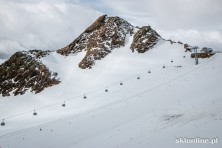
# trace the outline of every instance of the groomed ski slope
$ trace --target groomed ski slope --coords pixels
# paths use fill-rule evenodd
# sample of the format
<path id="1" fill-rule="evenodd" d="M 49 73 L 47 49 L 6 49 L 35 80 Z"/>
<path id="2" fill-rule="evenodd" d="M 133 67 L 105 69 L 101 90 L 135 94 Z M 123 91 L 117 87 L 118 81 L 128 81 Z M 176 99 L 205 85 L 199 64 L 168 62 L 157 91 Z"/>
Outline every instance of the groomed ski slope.
<path id="1" fill-rule="evenodd" d="M 176 44 L 171 45 L 169 42 L 161 41 L 155 47 L 144 54 L 132 53 L 129 48 L 129 44 L 123 48 L 116 49 L 104 59 L 96 62 L 92 69 L 84 70 L 78 68 L 78 64 L 85 54 L 81 53 L 64 57 L 56 53 L 54 53 L 41 60 L 53 71 L 57 71 L 62 82 L 59 85 L 46 89 L 41 93 L 36 95 L 29 92 L 23 96 L 0 98 L 0 118 L 5 120 L 6 125 L 0 128 L 0 148 L 6 148 L 83 148 L 110 148 L 117 147 L 121 148 L 168 147 L 222 147 L 221 143 L 212 145 L 210 144 L 175 144 L 176 138 L 183 137 L 222 138 L 221 126 L 222 124 L 222 102 L 221 95 L 222 83 L 221 54 L 217 54 L 209 59 L 201 60 L 199 65 L 194 65 L 194 59 L 190 59 L 190 53 L 185 53 L 182 45 Z M 34 108 L 38 114 L 37 116 L 32 116 Z M 66 107 L 61 107 L 65 100 Z M 133 37 L 128 37 L 130 43 Z M 83 99 L 84 93 L 88 99 Z M 152 73 L 147 73 L 149 69 Z M 121 81 L 124 85 L 119 85 Z M 165 64 L 166 68 L 162 68 Z M 104 91 L 108 88 L 108 92 Z"/>

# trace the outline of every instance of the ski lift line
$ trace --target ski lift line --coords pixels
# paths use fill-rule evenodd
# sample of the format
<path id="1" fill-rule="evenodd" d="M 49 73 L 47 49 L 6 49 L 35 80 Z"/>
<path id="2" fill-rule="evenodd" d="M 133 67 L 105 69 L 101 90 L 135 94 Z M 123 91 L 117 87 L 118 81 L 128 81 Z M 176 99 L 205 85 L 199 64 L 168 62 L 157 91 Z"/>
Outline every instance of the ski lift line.
<path id="1" fill-rule="evenodd" d="M 3 118 L 5 119 L 9 119 L 21 116 L 27 114 L 32 113 L 33 111 L 33 110 L 29 110 L 31 111 L 28 111 L 21 113 L 13 115 L 6 117 Z M 37 108 L 35 110 L 40 110 L 54 106 L 62 103 L 63 102 L 65 101 L 59 101 L 52 104 L 49 104 L 49 105 Z M 66 102 L 78 99 L 82 97 L 82 95 L 78 95 L 78 96 L 68 99 L 65 99 Z M 85 93 L 86 94 L 92 94 L 102 89 L 101 87 L 100 89 L 98 89 Z M 123 81 L 120 82 L 126 82 L 128 80 L 133 79 L 131 80 L 135 79 L 135 76 L 133 76 L 129 79 L 127 79 Z M 110 84 L 109 87 L 111 86 Z"/>
<path id="2" fill-rule="evenodd" d="M 36 110 L 34 111 L 39 111 L 43 109 L 44 109 L 58 105 L 59 107 L 59 105 L 63 105 L 65 101 L 66 102 L 74 100 L 72 99 L 66 99 L 68 100 L 60 101 L 59 101 L 55 103 L 42 107 L 34 109 Z M 7 118 L 2 118 L 5 119 L 10 119 L 14 118 L 27 114 L 32 114 L 33 112 L 33 110 L 32 110 L 18 114 L 6 117 Z M 98 98 L 102 93 L 101 91 L 100 94 L 97 95 L 89 98 L 86 97 L 86 98 L 83 99 L 91 99 L 89 100 L 96 98 Z M 79 95 L 79 97 L 75 99 L 82 99 L 82 95 Z M 112 94 L 120 91 L 115 91 L 110 93 L 112 93 Z"/>
<path id="3" fill-rule="evenodd" d="M 14 115 L 8 116 L 9 117 L 4 117 L 4 119 L 9 119 L 21 116 L 27 114 L 31 113 L 34 111 L 32 110 L 25 112 Z M 36 108 L 36 110 L 40 110 L 50 107 L 60 104 L 64 102 L 64 98 L 63 101 L 59 101 L 55 103 L 47 105 L 48 106 L 44 106 L 42 107 Z M 79 95 L 77 96 L 69 99 L 65 99 L 66 102 L 69 101 L 75 100 L 83 97 L 81 96 L 83 95 Z M 124 82 L 135 79 L 135 77 L 136 77 L 139 75 L 135 76 L 137 75 L 133 76 L 129 78 L 122 81 L 120 82 Z M 99 90 L 101 90 L 101 87 L 100 89 L 96 89 L 92 91 L 85 93 L 86 94 L 92 94 L 98 91 Z M 156 69 L 160 69 L 160 67 L 154 67 L 156 68 L 152 68 L 152 70 Z M 211 59 L 211 61 L 204 65 L 203 66 L 207 65 L 211 62 L 213 61 Z M 196 69 L 200 67 L 203 67 L 198 65 L 199 66 L 194 68 Z M 208 61 L 203 61 L 206 62 Z M 110 84 L 109 86 L 111 86 Z"/>
<path id="4" fill-rule="evenodd" d="M 80 95 L 78 96 L 73 99 L 74 98 L 64 100 L 64 101 L 60 101 L 56 102 L 57 103 L 50 104 L 46 106 L 40 107 L 35 109 L 35 111 L 38 110 L 38 111 L 44 109 L 54 106 L 64 104 L 64 102 L 65 101 L 65 102 L 71 101 L 75 99 L 79 99 L 82 98 L 82 95 Z M 33 113 L 33 110 L 31 110 L 26 112 L 25 112 L 10 116 L 3 118 L 5 119 L 9 119 L 21 116 L 26 114 L 30 114 Z M 95 96 L 92 98 L 91 99 L 98 97 L 100 95 L 96 95 L 98 96 Z"/>
<path id="5" fill-rule="evenodd" d="M 11 137 L 21 134 L 30 132 L 31 131 L 37 129 L 41 127 L 45 127 L 51 125 L 61 122 L 66 121 L 71 119 L 80 117 L 89 113 L 95 112 L 105 108 L 108 107 L 115 105 L 119 103 L 133 99 L 141 95 L 158 88 L 162 86 L 168 85 L 167 84 L 175 81 L 198 69 L 204 66 L 197 66 L 199 67 L 194 68 L 191 70 L 175 78 L 165 82 L 157 85 L 151 88 L 146 89 L 135 94 L 115 102 L 104 105 L 101 106 L 81 113 L 67 116 L 63 118 L 62 118 L 52 121 L 42 124 L 20 130 L 6 134 L 2 135 L 0 135 L 0 140 Z M 210 62 L 206 64 L 208 65 Z M 207 65 L 203 65 L 205 66 Z"/>
<path id="6" fill-rule="evenodd" d="M 27 114 L 33 111 L 26 111 L 28 112 L 24 112 L 16 115 L 14 115 L 4 118 L 7 119 L 20 116 L 21 115 Z M 60 100 L 59 102 L 48 105 L 43 107 L 37 108 L 37 110 L 39 110 L 49 107 L 62 103 L 61 102 Z M 66 101 L 70 101 L 75 99 L 79 99 L 79 97 L 82 97 L 80 95 L 73 98 L 67 99 L 66 100 Z M 134 79 L 134 76 L 131 77 L 120 82 L 124 82 L 129 80 Z M 99 90 L 93 90 L 95 91 L 87 92 L 87 94 L 91 94 L 96 92 L 97 91 Z M 157 69 L 159 69 L 159 67 L 155 67 L 154 69 L 152 66 L 152 70 Z M 204 61 L 204 63 L 206 62 L 208 61 Z M 210 63 L 212 61 L 211 59 Z M 175 67 L 174 65 L 173 67 Z M 185 67 L 184 65 L 183 67 Z M 191 67 L 190 65 L 189 67 Z"/>
<path id="7" fill-rule="evenodd" d="M 24 133 L 26 133 L 30 131 L 44 127 L 57 123 L 61 122 L 66 121 L 75 117 L 79 117 L 86 114 L 93 112 L 91 111 L 96 111 L 100 109 L 104 109 L 103 108 L 108 106 L 109 104 L 108 105 L 104 105 L 88 111 L 82 113 L 71 115 L 68 116 L 63 118 L 52 121 L 39 125 L 28 128 L 14 132 L 3 135 L 0 136 L 0 140 L 6 138 L 18 135 Z"/>
<path id="8" fill-rule="evenodd" d="M 76 99 L 80 99 L 78 98 L 82 97 L 82 95 L 79 95 L 72 98 L 63 100 L 65 99 L 62 100 L 64 101 L 58 101 L 54 103 L 41 107 L 34 109 L 36 110 L 40 110 L 53 106 L 63 103 L 65 100 L 66 102 Z M 32 110 L 25 112 L 14 115 L 9 116 L 3 119 L 8 119 L 20 116 L 26 114 L 31 113 L 34 111 Z M 94 92 L 92 91 L 85 94 L 90 94 Z"/>
<path id="9" fill-rule="evenodd" d="M 101 106 L 84 112 L 82 113 L 81 113 L 67 116 L 63 118 L 62 118 L 52 121 L 42 124 L 38 125 L 28 128 L 27 128 L 6 134 L 0 136 L 0 140 L 11 137 L 19 135 L 25 133 L 27 133 L 36 129 L 42 128 L 45 127 L 58 123 L 66 121 L 74 118 L 78 118 L 89 113 L 90 113 L 101 110 L 108 107 L 115 105 L 119 103 L 121 103 L 130 99 L 133 99 L 145 92 L 148 91 L 153 90 L 151 89 L 147 89 L 146 91 L 142 91 L 142 93 L 137 93 L 128 97 L 124 99 L 122 99 L 118 101 L 104 105 Z"/>
<path id="10" fill-rule="evenodd" d="M 106 107 L 117 104 L 117 103 L 121 103 L 119 102 L 113 102 L 115 103 L 108 104 L 104 106 L 102 106 L 98 108 L 91 110 L 81 114 L 77 115 L 68 116 L 68 117 L 60 119 L 53 121 L 43 124 L 33 127 L 26 129 L 24 129 L 23 133 L 21 129 L 19 132 L 18 130 L 17 134 L 11 134 L 11 135 L 9 134 L 0 136 L 0 140 L 4 138 L 6 138 L 18 135 L 24 133 L 27 133 L 37 128 L 44 127 L 54 124 L 57 124 L 55 123 L 66 121 L 75 117 L 79 117 L 88 113 L 90 113 L 94 111 L 97 111 Z M 120 102 L 125 101 L 127 100 L 123 100 Z M 136 96 L 132 97 L 130 98 L 136 98 L 134 97 Z M 141 95 L 141 93 L 138 94 Z"/>
<path id="11" fill-rule="evenodd" d="M 25 112 L 10 116 L 3 118 L 5 119 L 9 119 L 21 116 L 27 114 L 29 114 L 33 112 L 33 110 L 31 110 L 26 112 Z M 58 102 L 51 104 L 49 104 L 49 105 L 37 108 L 36 109 L 36 110 L 40 110 L 54 106 L 62 103 L 62 101 L 58 101 Z M 64 100 L 66 101 L 70 101 L 78 99 L 82 97 L 82 95 L 79 95 L 73 98 L 67 99 Z M 124 82 L 135 79 L 135 76 L 133 76 L 129 78 L 124 80 L 125 81 L 120 81 L 123 82 Z M 96 92 L 97 91 L 99 90 L 95 90 L 87 93 L 85 94 L 91 94 Z M 138 79 L 138 76 L 137 77 Z"/>
<path id="12" fill-rule="evenodd" d="M 20 116 L 26 114 L 30 113 L 34 110 L 30 110 L 30 111 L 25 112 L 14 115 L 4 118 L 4 119 L 8 119 Z M 58 102 L 51 104 L 49 104 L 49 105 L 37 108 L 35 109 L 38 110 L 44 109 L 46 108 L 60 104 L 61 104 L 61 101 L 58 101 Z M 139 76 L 138 75 L 134 75 L 130 77 L 121 81 L 121 82 L 125 82 L 124 83 L 128 81 L 136 79 L 134 78 Z M 68 101 L 66 102 L 78 99 L 83 96 L 81 95 L 79 95 L 72 98 L 68 99 L 65 99 L 65 101 Z M 92 91 L 84 93 L 87 94 L 92 94 L 96 92 L 99 92 L 97 91 L 102 89 L 103 88 L 97 89 L 96 89 Z M 152 68 L 152 70 L 159 69 L 161 68 L 159 67 L 156 67 Z M 109 87 L 117 83 L 118 82 L 112 82 L 114 83 L 107 86 Z M 140 75 L 143 75 L 144 71 L 143 73 L 140 73 Z"/>
<path id="13" fill-rule="evenodd" d="M 32 110 L 18 114 L 3 118 L 5 119 L 9 119 L 21 116 L 27 114 L 31 113 L 34 111 Z M 60 101 L 57 102 L 52 104 L 49 104 L 49 105 L 38 108 L 36 108 L 36 110 L 40 110 L 54 106 L 63 103 Z M 83 96 L 81 95 L 79 95 L 73 98 L 67 99 L 64 101 L 70 101 L 78 99 Z M 123 81 L 120 82 L 126 82 L 128 80 L 135 79 L 135 76 L 134 76 L 130 77 L 130 78 Z M 99 90 L 95 90 L 90 92 L 86 93 L 88 94 L 91 94 L 96 92 L 97 91 Z"/>
<path id="14" fill-rule="evenodd" d="M 21 116 L 27 114 L 29 114 L 33 112 L 33 110 L 29 110 L 31 111 L 28 111 L 17 114 L 6 117 L 3 119 L 9 119 Z M 54 106 L 58 105 L 63 103 L 65 101 L 59 101 L 54 103 L 53 103 L 46 106 L 41 107 L 34 109 L 36 110 L 40 110 Z M 65 99 L 66 102 L 71 101 L 77 99 L 78 99 L 83 96 L 81 95 L 77 95 L 79 96 L 73 97 L 75 98 Z M 92 92 L 88 93 L 86 94 L 90 94 L 93 92 L 91 91 Z"/>
<path id="15" fill-rule="evenodd" d="M 148 91 L 150 91 L 158 87 L 164 85 L 162 84 L 161 84 L 157 86 L 143 91 L 136 94 L 130 96 L 125 99 L 120 100 L 109 104 L 103 105 L 101 106 L 88 111 L 81 113 L 67 116 L 63 118 L 52 121 L 42 124 L 28 128 L 14 132 L 3 135 L 0 136 L 0 140 L 11 137 L 25 133 L 27 133 L 33 130 L 37 129 L 58 123 L 69 120 L 75 118 L 81 117 L 83 115 L 97 111 L 98 111 L 107 107 L 109 107 L 128 100 L 131 99 L 135 98 L 140 95 L 146 93 Z"/>

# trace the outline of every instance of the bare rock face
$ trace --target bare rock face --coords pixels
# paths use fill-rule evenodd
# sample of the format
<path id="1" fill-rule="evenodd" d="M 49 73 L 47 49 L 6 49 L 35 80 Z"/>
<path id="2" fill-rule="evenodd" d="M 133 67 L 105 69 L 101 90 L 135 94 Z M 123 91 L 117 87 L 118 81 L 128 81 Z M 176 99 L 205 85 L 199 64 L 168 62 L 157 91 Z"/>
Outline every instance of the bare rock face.
<path id="1" fill-rule="evenodd" d="M 70 44 L 67 46 L 57 51 L 59 53 L 66 56 L 70 54 L 71 53 L 77 53 L 82 51 L 86 51 L 86 55 L 85 56 L 79 64 L 79 67 L 83 69 L 90 68 L 93 66 L 96 60 L 100 60 L 106 56 L 108 54 L 115 48 L 119 48 L 125 45 L 126 35 L 128 34 L 132 35 L 134 27 L 126 21 L 118 17 L 108 17 L 104 15 L 100 17 L 89 27 L 76 39 Z"/>
<path id="2" fill-rule="evenodd" d="M 51 72 L 49 70 L 46 66 L 37 60 L 36 59 L 36 58 L 32 56 L 27 54 L 27 52 L 18 52 L 13 55 L 6 61 L 2 64 L 0 66 L 0 94 L 3 96 L 10 96 L 11 91 L 15 96 L 19 94 L 21 95 L 25 93 L 25 92 L 29 90 L 35 93 L 39 93 L 40 92 L 46 88 L 57 84 L 61 82 L 57 79 L 57 73 Z"/>
<path id="3" fill-rule="evenodd" d="M 159 38 L 161 38 L 159 34 L 149 26 L 142 26 L 144 27 L 140 28 L 139 29 L 135 34 L 133 38 L 133 41 L 131 45 L 131 50 L 134 52 L 135 49 L 138 53 L 143 53 L 147 51 L 156 45 L 157 41 L 158 43 Z"/>

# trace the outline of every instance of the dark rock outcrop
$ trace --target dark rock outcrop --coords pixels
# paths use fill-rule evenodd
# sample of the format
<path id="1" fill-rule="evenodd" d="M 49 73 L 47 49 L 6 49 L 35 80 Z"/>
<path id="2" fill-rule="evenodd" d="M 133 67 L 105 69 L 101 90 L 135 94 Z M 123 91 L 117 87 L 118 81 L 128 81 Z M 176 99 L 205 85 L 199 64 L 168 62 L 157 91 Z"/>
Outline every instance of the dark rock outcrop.
<path id="1" fill-rule="evenodd" d="M 133 41 L 130 48 L 134 52 L 135 49 L 138 53 L 143 53 L 147 51 L 153 47 L 155 46 L 158 41 L 160 37 L 160 35 L 154 30 L 149 26 L 142 26 L 144 27 L 140 28 L 139 29 L 135 34 L 133 38 Z"/>
<path id="2" fill-rule="evenodd" d="M 170 42 L 171 44 L 178 43 L 170 39 L 167 40 L 166 41 Z M 179 44 L 179 43 L 178 44 Z"/>
<path id="3" fill-rule="evenodd" d="M 60 82 L 57 78 L 57 73 L 51 72 L 50 71 L 47 67 L 35 58 L 30 55 L 27 54 L 27 52 L 18 52 L 13 55 L 6 61 L 4 63 L 0 65 L 0 94 L 3 96 L 9 96 L 12 91 L 15 96 L 19 94 L 21 95 L 25 93 L 25 92 L 29 90 L 35 93 L 38 93 L 42 91 L 46 88 L 57 84 Z"/>
<path id="4" fill-rule="evenodd" d="M 177 43 L 182 45 L 184 44 L 180 41 L 177 42 Z"/>
<path id="5" fill-rule="evenodd" d="M 187 51 L 192 52 L 193 47 L 188 44 L 184 44 L 184 48 L 186 53 Z"/>

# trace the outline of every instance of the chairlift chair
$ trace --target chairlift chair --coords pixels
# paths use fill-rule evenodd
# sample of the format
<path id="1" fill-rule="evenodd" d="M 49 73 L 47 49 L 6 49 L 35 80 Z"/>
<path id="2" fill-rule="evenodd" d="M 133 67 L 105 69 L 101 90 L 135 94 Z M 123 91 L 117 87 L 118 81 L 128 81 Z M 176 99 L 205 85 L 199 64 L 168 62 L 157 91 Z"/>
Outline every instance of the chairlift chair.
<path id="1" fill-rule="evenodd" d="M 108 89 L 106 87 L 105 92 L 108 92 Z"/>
<path id="2" fill-rule="evenodd" d="M 85 94 L 84 93 L 84 97 L 82 98 L 86 99 L 87 98 Z"/>
<path id="3" fill-rule="evenodd" d="M 64 104 L 63 102 L 62 107 L 65 107 L 66 105 L 64 100 Z"/>
<path id="4" fill-rule="evenodd" d="M 138 76 L 137 78 L 139 81 L 140 77 L 140 76 Z"/>
<path id="5" fill-rule="evenodd" d="M 34 109 L 33 115 L 36 116 L 37 115 L 37 111 L 36 113 Z"/>
<path id="6" fill-rule="evenodd" d="M 122 81 L 121 83 L 120 81 L 120 85 L 123 85 Z"/>
<path id="7" fill-rule="evenodd" d="M 5 126 L 5 125 L 4 118 L 1 124 L 1 126 Z"/>

